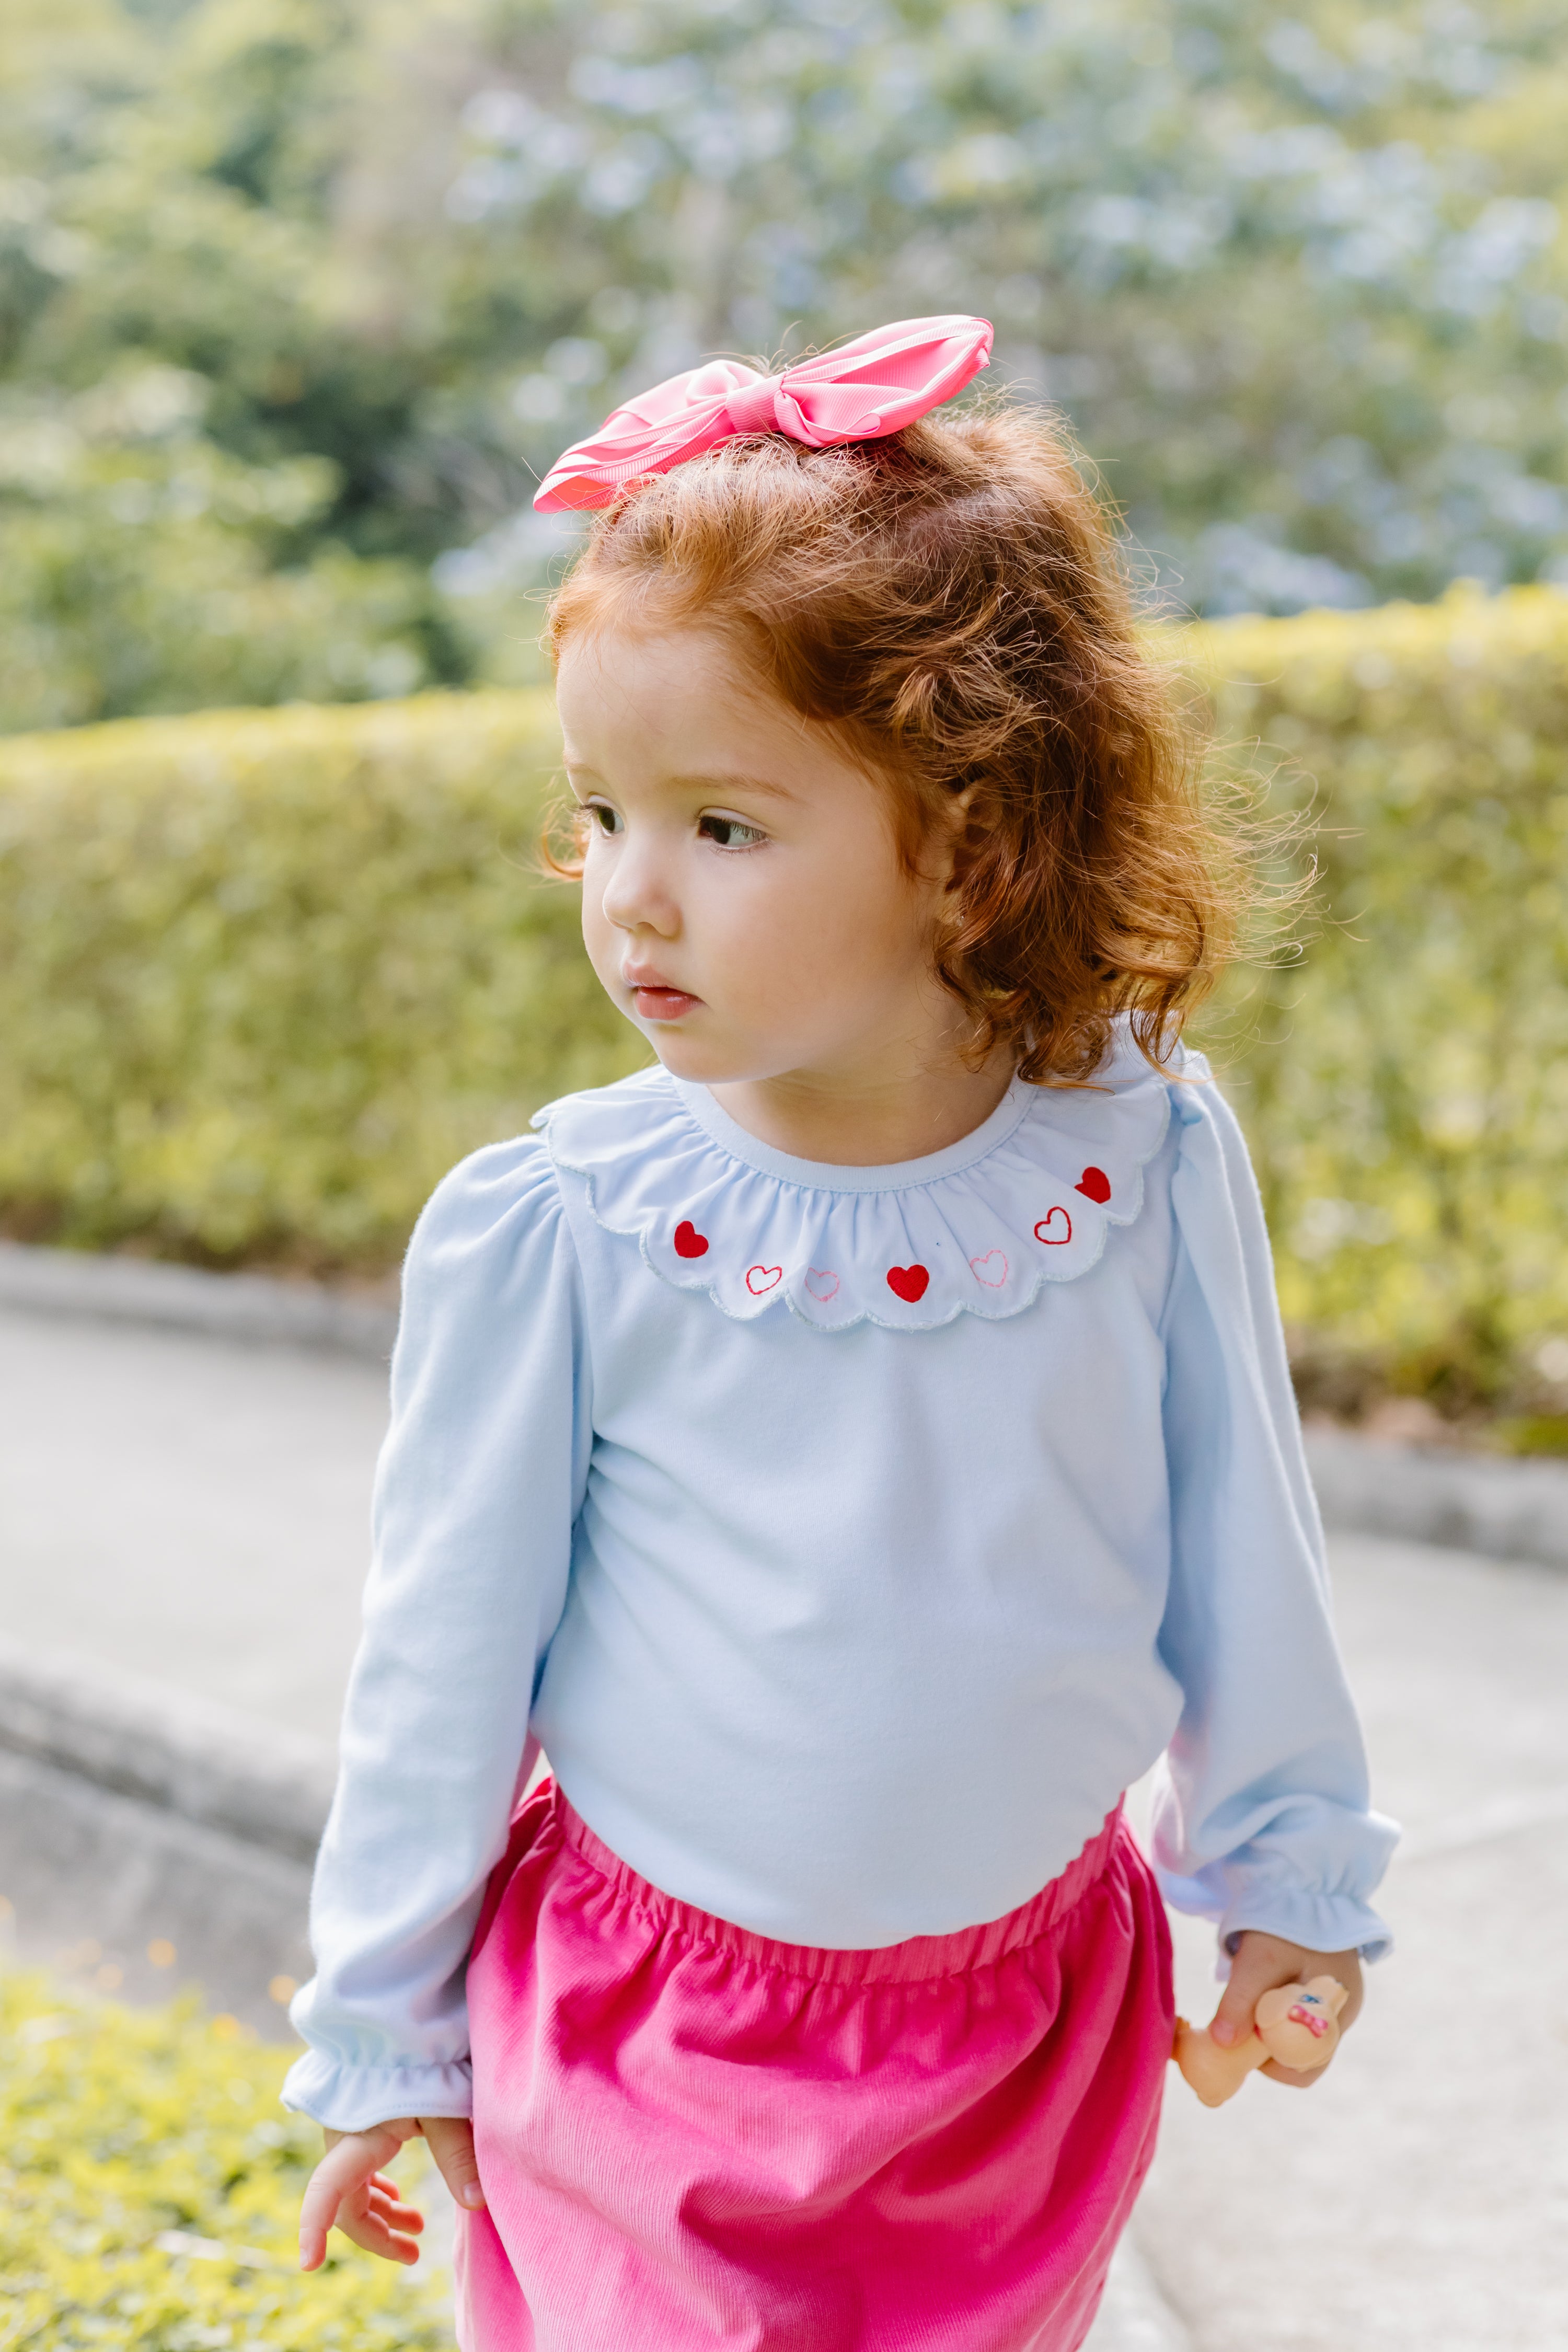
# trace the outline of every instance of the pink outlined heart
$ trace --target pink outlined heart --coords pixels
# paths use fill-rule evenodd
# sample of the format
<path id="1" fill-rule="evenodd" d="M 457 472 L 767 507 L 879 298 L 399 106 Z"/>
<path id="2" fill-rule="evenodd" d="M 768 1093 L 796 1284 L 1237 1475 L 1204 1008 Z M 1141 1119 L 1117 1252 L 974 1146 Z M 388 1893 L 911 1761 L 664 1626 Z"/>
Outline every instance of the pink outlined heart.
<path id="1" fill-rule="evenodd" d="M 765 1295 L 776 1286 L 783 1278 L 783 1266 L 771 1266 L 754 1265 L 747 1271 L 745 1278 L 748 1290 L 754 1297 Z"/>
<path id="2" fill-rule="evenodd" d="M 811 1297 L 820 1303 L 828 1303 L 837 1296 L 840 1287 L 840 1278 L 836 1271 L 808 1266 L 805 1277 L 805 1288 Z"/>
<path id="3" fill-rule="evenodd" d="M 1009 1270 L 1007 1257 L 1001 1249 L 994 1248 L 986 1253 L 969 1261 L 971 1269 L 978 1282 L 987 1287 L 1000 1287 L 1005 1283 Z"/>
<path id="4" fill-rule="evenodd" d="M 1068 1244 L 1072 1238 L 1072 1223 L 1070 1215 L 1066 1208 L 1058 1204 L 1049 1210 L 1045 1218 L 1036 1223 L 1034 1230 L 1037 1239 L 1048 1247 Z M 1048 1229 L 1058 1218 L 1061 1220 L 1066 1229 L 1062 1234 L 1057 1234 Z"/>

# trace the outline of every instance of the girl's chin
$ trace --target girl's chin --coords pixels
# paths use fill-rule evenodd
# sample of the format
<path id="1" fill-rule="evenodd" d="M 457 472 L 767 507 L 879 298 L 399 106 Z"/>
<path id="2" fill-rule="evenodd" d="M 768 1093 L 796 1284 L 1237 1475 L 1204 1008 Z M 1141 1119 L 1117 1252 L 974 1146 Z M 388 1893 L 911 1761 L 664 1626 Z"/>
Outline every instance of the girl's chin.
<path id="1" fill-rule="evenodd" d="M 699 1084 L 716 1086 L 745 1081 L 767 1073 L 758 1070 L 761 1057 L 731 1042 L 693 1033 L 684 1024 L 641 1021 L 637 1023 L 661 1064 L 673 1076 Z"/>
<path id="2" fill-rule="evenodd" d="M 678 1027 L 649 1024 L 641 1025 L 660 1063 L 673 1076 L 697 1083 L 722 1084 L 736 1075 L 733 1058 L 683 1034 Z"/>

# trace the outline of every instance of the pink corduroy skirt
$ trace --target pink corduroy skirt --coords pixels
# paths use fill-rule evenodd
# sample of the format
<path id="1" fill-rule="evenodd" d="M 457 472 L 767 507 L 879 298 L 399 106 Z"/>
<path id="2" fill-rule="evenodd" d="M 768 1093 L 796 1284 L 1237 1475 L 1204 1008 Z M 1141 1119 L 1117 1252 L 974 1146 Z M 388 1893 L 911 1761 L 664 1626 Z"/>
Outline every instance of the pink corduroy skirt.
<path id="1" fill-rule="evenodd" d="M 1089 2329 L 1113 2249 L 1151 2160 L 1173 2025 L 1169 1935 L 1152 1877 L 1117 1811 L 1065 1873 L 1009 1916 L 978 1927 L 872 1950 L 821 1950 L 768 1940 L 669 1898 L 621 1863 L 548 1783 L 522 1809 L 488 1894 L 468 1971 L 478 2159 L 489 2210 L 458 2218 L 458 2336 L 465 2352 L 1073 2352 Z"/>

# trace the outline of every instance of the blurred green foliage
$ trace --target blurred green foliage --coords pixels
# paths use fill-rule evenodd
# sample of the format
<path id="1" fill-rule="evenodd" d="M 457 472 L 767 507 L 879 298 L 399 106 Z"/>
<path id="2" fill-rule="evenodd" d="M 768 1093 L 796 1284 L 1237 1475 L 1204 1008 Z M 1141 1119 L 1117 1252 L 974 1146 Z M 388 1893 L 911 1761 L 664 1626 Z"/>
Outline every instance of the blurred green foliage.
<path id="1" fill-rule="evenodd" d="M 1217 0 L 6 0 L 0 47 L 0 727 L 29 728 L 216 703 L 386 696 L 475 677 L 526 680 L 531 624 L 517 604 L 571 532 L 527 509 L 534 473 L 620 396 L 717 348 L 774 354 L 910 312 L 975 308 L 996 319 L 999 372 L 1061 405 L 1123 507 L 1153 582 L 1210 614 L 1430 595 L 1461 574 L 1494 586 L 1568 568 L 1568 249 L 1560 215 L 1568 165 L 1568 0 L 1300 1 L 1291 9 Z"/>
<path id="2" fill-rule="evenodd" d="M 323 2272 L 306 2278 L 296 2267 L 299 2198 L 321 2147 L 317 2126 L 278 2108 L 278 2091 L 291 2053 L 258 2046 L 229 2018 L 205 2018 L 189 2000 L 155 2011 L 127 2009 L 35 1974 L 0 1973 L 0 2344 L 28 2352 L 77 2352 L 99 2345 L 125 2352 L 440 2352 L 452 2341 L 446 2314 L 424 2281 L 360 2253 L 335 2236 Z"/>
<path id="3" fill-rule="evenodd" d="M 1327 1402 L 1355 1403 L 1354 1381 L 1371 1374 L 1458 1414 L 1513 1399 L 1542 1423 L 1568 1404 L 1568 1255 L 1563 1248 L 1562 1200 L 1568 1141 L 1568 596 L 1539 588 L 1488 599 L 1458 588 L 1436 605 L 1229 623 L 1193 633 L 1192 653 L 1215 700 L 1217 766 L 1267 779 L 1268 811 L 1310 813 L 1321 877 L 1302 954 L 1237 974 L 1203 1025 L 1248 1130 L 1276 1241 L 1283 1307 L 1298 1328 L 1301 1372 Z"/>
<path id="4" fill-rule="evenodd" d="M 452 1160 L 482 1141 L 514 1131 L 553 1093 L 612 1078 L 647 1058 L 641 1041 L 608 1005 L 582 952 L 574 891 L 539 880 L 533 852 L 558 743 L 549 698 L 531 693 L 142 721 L 0 743 L 0 1214 L 12 1233 L 97 1248 L 133 1241 L 162 1254 L 222 1263 L 260 1258 L 317 1270 L 395 1264 L 420 1202 Z"/>
<path id="5" fill-rule="evenodd" d="M 532 850 L 559 747 L 549 697 L 534 692 L 132 722 L 0 743 L 0 1223 L 22 1236 L 203 1259 L 373 1271 L 391 1265 L 427 1190 L 463 1150 L 519 1129 L 542 1100 L 637 1066 L 647 1048 L 602 997 L 580 948 L 574 889 L 539 878 Z M 1568 596 L 1537 588 L 1488 599 L 1458 590 L 1436 605 L 1216 624 L 1167 636 L 1167 649 L 1213 703 L 1215 776 L 1262 779 L 1264 815 L 1309 814 L 1321 872 L 1300 957 L 1280 950 L 1238 970 L 1202 1029 L 1247 1125 L 1279 1249 L 1282 1294 L 1310 1391 L 1350 1404 L 1369 1379 L 1420 1391 L 1452 1412 L 1509 1404 L 1521 1429 L 1568 1411 L 1568 1259 L 1561 1246 L 1563 1169 L 1568 1164 Z"/>

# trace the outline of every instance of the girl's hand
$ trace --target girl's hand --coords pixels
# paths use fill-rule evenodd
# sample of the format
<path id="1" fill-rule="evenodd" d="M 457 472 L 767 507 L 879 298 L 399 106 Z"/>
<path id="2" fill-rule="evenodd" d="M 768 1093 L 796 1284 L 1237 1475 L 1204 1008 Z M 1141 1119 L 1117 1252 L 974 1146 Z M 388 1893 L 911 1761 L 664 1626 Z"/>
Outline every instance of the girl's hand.
<path id="1" fill-rule="evenodd" d="M 1254 2010 L 1261 1995 L 1276 1988 L 1323 1975 L 1336 1978 L 1349 1996 L 1337 2020 L 1342 2035 L 1353 2022 L 1363 2004 L 1363 1991 L 1361 1959 L 1357 1952 L 1318 1953 L 1258 1930 L 1240 1934 L 1233 1958 L 1230 1977 L 1209 2032 L 1215 2043 L 1229 2049 L 1252 2030 Z M 1329 2071 L 1328 2065 L 1309 2074 L 1289 2069 L 1271 2060 L 1258 2071 L 1291 2087 L 1309 2088 Z"/>
<path id="2" fill-rule="evenodd" d="M 396 2184 L 384 2170 L 407 2139 L 423 2135 L 454 2200 L 469 2210 L 483 2209 L 470 2123 L 463 2118 L 395 2118 L 358 2132 L 344 2134 L 325 2128 L 326 2153 L 313 2173 L 302 2200 L 300 2231 L 300 2268 L 308 2272 L 318 2268 L 325 2257 L 329 2232 L 334 2225 L 360 2247 L 384 2259 L 410 2265 L 418 2260 L 417 2237 L 426 2225 L 418 2210 L 404 2202 Z"/>

